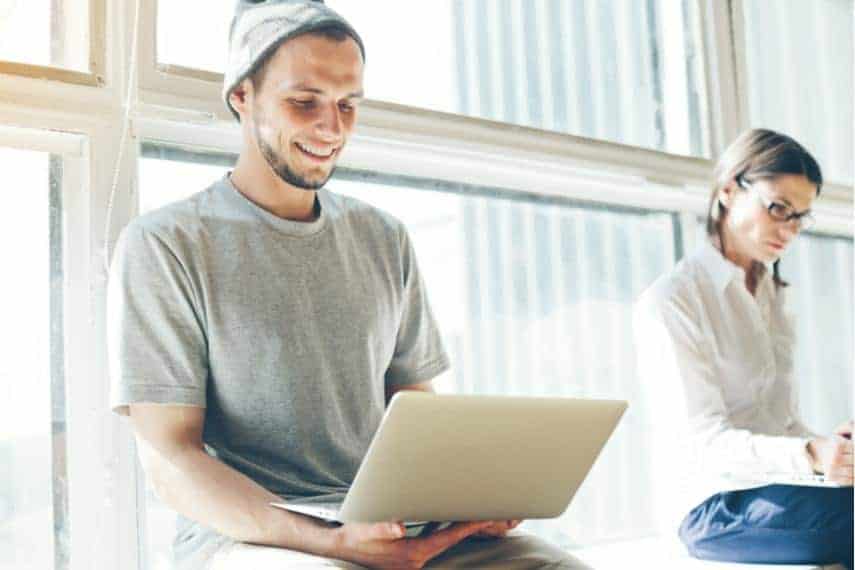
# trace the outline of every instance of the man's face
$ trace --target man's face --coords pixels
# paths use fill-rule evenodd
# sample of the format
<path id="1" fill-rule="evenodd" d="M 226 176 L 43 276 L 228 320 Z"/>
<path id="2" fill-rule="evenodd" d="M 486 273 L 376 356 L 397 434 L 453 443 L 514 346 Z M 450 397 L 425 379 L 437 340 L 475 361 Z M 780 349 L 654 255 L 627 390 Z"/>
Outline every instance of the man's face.
<path id="1" fill-rule="evenodd" d="M 363 93 L 363 62 L 359 46 L 350 38 L 341 41 L 317 35 L 306 34 L 285 42 L 269 60 L 262 82 L 253 93 L 250 116 L 245 116 L 260 152 L 277 175 L 289 185 L 309 190 L 321 188 L 331 176 L 341 151 L 355 126 L 358 105 Z"/>

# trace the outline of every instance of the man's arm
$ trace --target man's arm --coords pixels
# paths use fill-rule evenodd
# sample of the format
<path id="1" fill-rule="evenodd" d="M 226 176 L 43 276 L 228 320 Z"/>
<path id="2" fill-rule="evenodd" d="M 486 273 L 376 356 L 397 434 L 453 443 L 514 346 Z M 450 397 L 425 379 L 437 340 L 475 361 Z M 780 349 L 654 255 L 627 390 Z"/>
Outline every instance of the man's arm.
<path id="1" fill-rule="evenodd" d="M 399 391 L 408 390 L 427 392 L 432 393 L 435 391 L 432 384 L 432 381 L 429 380 L 425 382 L 400 386 L 387 386 L 386 391 L 386 405 L 390 402 L 392 397 Z"/>
<path id="2" fill-rule="evenodd" d="M 205 408 L 187 406 L 146 404 L 131 404 L 130 415 L 136 437 L 140 458 L 147 476 L 157 494 L 165 504 L 193 520 L 199 521 L 224 535 L 242 541 L 327 554 L 333 548 L 330 528 L 319 521 L 270 507 L 268 503 L 282 500 L 239 472 L 207 454 L 203 449 L 202 436 Z"/>
<path id="3" fill-rule="evenodd" d="M 270 507 L 268 503 L 282 500 L 242 474 L 207 454 L 201 444 L 205 410 L 199 407 L 149 404 L 131 404 L 130 413 L 144 470 L 158 495 L 164 503 L 189 518 L 200 522 L 227 536 L 240 541 L 286 548 L 354 562 L 378 568 L 420 568 L 432 558 L 469 536 L 487 527 L 488 523 L 460 523 L 425 538 L 404 539 L 404 526 L 398 523 L 354 524 L 332 527 L 313 518 Z"/>

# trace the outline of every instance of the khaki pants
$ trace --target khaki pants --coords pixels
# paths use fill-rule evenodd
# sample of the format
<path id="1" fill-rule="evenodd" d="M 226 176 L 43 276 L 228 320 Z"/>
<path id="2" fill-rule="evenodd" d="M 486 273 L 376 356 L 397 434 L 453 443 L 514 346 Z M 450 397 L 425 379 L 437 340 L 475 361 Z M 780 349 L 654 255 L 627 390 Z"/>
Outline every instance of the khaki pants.
<path id="1" fill-rule="evenodd" d="M 538 538 L 516 531 L 501 539 L 467 539 L 430 561 L 426 568 L 435 569 L 470 568 L 504 570 L 528 570 L 587 569 L 588 567 L 567 553 Z M 254 570 L 305 569 L 333 568 L 351 570 L 360 570 L 365 568 L 355 564 L 282 549 L 238 543 L 230 543 L 223 546 L 212 559 L 208 570 L 244 570 L 250 568 Z"/>

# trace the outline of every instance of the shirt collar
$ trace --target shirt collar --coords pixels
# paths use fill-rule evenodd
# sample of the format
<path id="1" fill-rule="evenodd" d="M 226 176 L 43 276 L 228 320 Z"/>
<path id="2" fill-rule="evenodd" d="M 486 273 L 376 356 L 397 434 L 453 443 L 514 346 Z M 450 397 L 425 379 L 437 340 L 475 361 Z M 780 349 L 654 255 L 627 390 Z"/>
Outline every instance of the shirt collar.
<path id="1" fill-rule="evenodd" d="M 737 279 L 741 282 L 744 282 L 745 276 L 745 271 L 740 267 L 729 260 L 710 241 L 705 240 L 698 257 L 701 264 L 710 276 L 716 292 L 720 294 L 723 292 L 729 283 Z M 766 288 L 770 277 L 770 273 L 764 265 L 761 271 L 757 286 L 757 291 Z"/>
<path id="2" fill-rule="evenodd" d="M 705 270 L 711 279 L 717 293 L 723 292 L 727 285 L 737 277 L 744 280 L 745 274 L 743 269 L 724 257 L 722 253 L 709 241 L 705 241 L 700 250 L 697 257 L 701 265 Z"/>

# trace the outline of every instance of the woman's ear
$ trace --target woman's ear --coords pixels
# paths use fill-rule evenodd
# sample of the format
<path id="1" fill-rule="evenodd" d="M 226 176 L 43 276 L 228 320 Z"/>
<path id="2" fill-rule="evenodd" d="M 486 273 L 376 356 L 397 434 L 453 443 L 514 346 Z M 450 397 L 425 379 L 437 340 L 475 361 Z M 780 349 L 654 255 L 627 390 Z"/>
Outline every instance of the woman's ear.
<path id="1" fill-rule="evenodd" d="M 738 183 L 733 179 L 728 182 L 728 184 L 718 191 L 718 203 L 725 208 L 730 208 L 734 196 L 739 189 Z"/>

